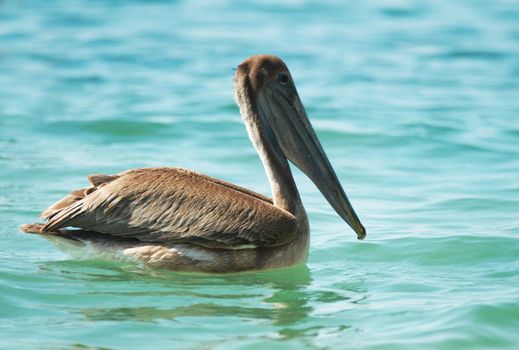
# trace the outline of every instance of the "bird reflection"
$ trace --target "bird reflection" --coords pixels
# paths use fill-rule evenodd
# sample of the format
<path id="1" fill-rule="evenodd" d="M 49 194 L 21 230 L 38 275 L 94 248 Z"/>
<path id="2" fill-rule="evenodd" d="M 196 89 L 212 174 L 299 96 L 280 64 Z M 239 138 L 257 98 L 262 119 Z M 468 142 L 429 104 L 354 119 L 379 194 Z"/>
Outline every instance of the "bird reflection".
<path id="1" fill-rule="evenodd" d="M 203 298 L 213 300 L 168 308 L 152 306 L 101 308 L 82 309 L 78 311 L 90 320 L 101 321 L 124 321 L 153 322 L 163 319 L 172 320 L 183 317 L 215 317 L 224 316 L 272 320 L 273 325 L 282 325 L 293 324 L 305 318 L 313 310 L 307 303 L 310 297 L 306 289 L 312 281 L 310 271 L 306 265 L 299 265 L 291 268 L 257 273 L 245 273 L 221 276 L 197 274 L 183 274 L 157 270 L 147 271 L 152 273 L 153 282 L 169 286 L 168 290 L 145 292 L 136 291 L 114 292 L 113 294 L 135 297 L 145 295 L 179 296 L 186 297 L 192 296 L 198 301 Z M 226 290 L 224 294 L 216 293 L 203 286 L 213 286 L 220 285 Z M 256 303 L 251 303 L 250 299 L 255 299 Z M 89 275 L 95 278 L 100 275 Z M 235 290 L 236 294 L 228 292 Z M 248 287 L 254 287 L 251 291 Z"/>
<path id="2" fill-rule="evenodd" d="M 69 312 L 81 315 L 90 321 L 107 321 L 153 323 L 161 322 L 165 320 L 176 321 L 188 318 L 215 318 L 228 317 L 251 320 L 264 320 L 276 328 L 275 337 L 282 339 L 297 337 L 301 335 L 316 335 L 323 331 L 330 332 L 341 331 L 352 326 L 345 324 L 315 325 L 315 315 L 321 313 L 322 309 L 339 305 L 343 308 L 353 307 L 368 295 L 362 283 L 350 283 L 346 284 L 347 291 L 316 288 L 312 283 L 311 271 L 305 264 L 289 268 L 267 271 L 219 275 L 195 273 L 180 273 L 167 270 L 147 269 L 132 264 L 110 263 L 103 261 L 79 261 L 71 260 L 58 262 L 54 261 L 44 263 L 40 266 L 43 273 L 58 274 L 77 283 L 83 282 L 96 289 L 87 291 L 79 284 L 81 293 L 114 298 L 120 305 L 111 307 L 82 307 L 75 306 L 66 308 Z M 132 287 L 127 287 L 130 280 Z"/>

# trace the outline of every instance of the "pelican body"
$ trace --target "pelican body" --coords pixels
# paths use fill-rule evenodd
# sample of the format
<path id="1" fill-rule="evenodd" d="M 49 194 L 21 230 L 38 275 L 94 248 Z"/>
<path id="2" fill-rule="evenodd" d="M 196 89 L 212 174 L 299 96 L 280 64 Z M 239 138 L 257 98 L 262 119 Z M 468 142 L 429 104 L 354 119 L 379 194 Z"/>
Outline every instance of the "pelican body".
<path id="1" fill-rule="evenodd" d="M 234 77 L 236 101 L 249 136 L 263 163 L 272 191 L 272 199 L 239 186 L 186 169 L 169 167 L 133 169 L 114 175 L 89 175 L 90 187 L 74 191 L 45 210 L 41 215 L 45 223 L 22 225 L 21 229 L 26 232 L 42 234 L 60 246 L 64 244 L 77 247 L 79 251 L 94 251 L 107 258 L 137 260 L 148 266 L 165 268 L 182 271 L 233 272 L 290 266 L 305 261 L 308 253 L 309 233 L 308 219 L 290 169 L 288 159 L 306 174 L 315 184 L 338 214 L 356 233 L 359 239 L 364 239 L 366 232 L 354 211 L 309 121 L 289 71 L 282 60 L 272 55 L 256 55 L 247 59 L 238 66 Z"/>

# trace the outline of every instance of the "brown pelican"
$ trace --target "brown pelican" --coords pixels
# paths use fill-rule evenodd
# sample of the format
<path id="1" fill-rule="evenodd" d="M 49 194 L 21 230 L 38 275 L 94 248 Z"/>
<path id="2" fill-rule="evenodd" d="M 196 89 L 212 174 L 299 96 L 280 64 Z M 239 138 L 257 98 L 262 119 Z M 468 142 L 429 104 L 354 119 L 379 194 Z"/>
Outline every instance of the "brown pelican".
<path id="1" fill-rule="evenodd" d="M 87 188 L 74 191 L 44 211 L 41 216 L 47 223 L 22 225 L 22 231 L 41 234 L 56 241 L 66 241 L 76 246 L 129 259 L 140 261 L 149 266 L 186 271 L 229 272 L 289 266 L 305 261 L 308 252 L 309 236 L 308 220 L 287 160 L 291 161 L 312 180 L 338 214 L 356 233 L 359 239 L 364 239 L 366 232 L 353 209 L 311 125 L 299 97 L 291 75 L 283 61 L 273 55 L 256 55 L 247 59 L 237 67 L 234 79 L 236 100 L 249 136 L 263 163 L 272 191 L 272 199 L 236 185 L 189 170 L 170 167 L 133 169 L 114 175 L 92 175 L 88 177 L 91 185 Z"/>

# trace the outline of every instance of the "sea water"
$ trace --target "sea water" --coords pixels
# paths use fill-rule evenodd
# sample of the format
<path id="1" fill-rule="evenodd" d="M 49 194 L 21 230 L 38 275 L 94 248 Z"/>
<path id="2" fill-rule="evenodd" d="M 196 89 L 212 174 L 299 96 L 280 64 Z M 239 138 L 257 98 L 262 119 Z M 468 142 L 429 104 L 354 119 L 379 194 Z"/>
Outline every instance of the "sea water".
<path id="1" fill-rule="evenodd" d="M 6 1 L 0 3 L 0 349 L 518 349 L 519 339 L 519 7 L 516 1 L 246 1 Z M 287 62 L 315 130 L 369 235 L 361 243 L 302 172 L 293 170 L 311 223 L 311 245 L 307 264 L 288 269 L 230 275 L 199 275 L 147 269 L 133 263 L 74 258 L 61 252 L 41 237 L 20 233 L 19 224 L 36 222 L 40 211 L 70 191 L 85 186 L 90 173 L 116 173 L 133 167 L 174 166 L 190 168 L 270 195 L 270 189 L 260 161 L 250 143 L 233 100 L 232 70 L 250 54 L 275 53 Z"/>

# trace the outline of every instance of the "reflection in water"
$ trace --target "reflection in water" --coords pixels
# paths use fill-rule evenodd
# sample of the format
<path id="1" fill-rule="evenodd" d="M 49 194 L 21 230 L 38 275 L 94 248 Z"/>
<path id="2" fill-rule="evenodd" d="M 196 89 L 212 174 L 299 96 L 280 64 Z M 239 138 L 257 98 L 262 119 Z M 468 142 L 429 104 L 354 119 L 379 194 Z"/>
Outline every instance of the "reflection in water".
<path id="1" fill-rule="evenodd" d="M 162 270 L 147 270 L 136 265 L 101 261 L 74 261 L 48 261 L 40 265 L 41 272 L 78 283 L 88 284 L 90 288 L 81 288 L 83 294 L 102 298 L 110 295 L 112 300 L 118 300 L 119 306 L 103 307 L 96 305 L 84 305 L 80 308 L 75 306 L 67 307 L 69 312 L 81 315 L 91 321 L 104 321 L 156 323 L 165 320 L 179 321 L 184 318 L 229 317 L 244 320 L 265 320 L 276 329 L 275 338 L 288 339 L 303 335 L 316 335 L 325 328 L 327 333 L 341 331 L 352 326 L 344 324 L 324 325 L 312 323 L 311 319 L 317 317 L 314 306 L 320 307 L 323 303 L 333 306 L 346 303 L 353 305 L 366 297 L 366 291 L 357 282 L 343 294 L 330 290 L 320 290 L 312 284 L 311 272 L 306 265 L 276 270 L 223 275 L 192 273 L 179 273 Z"/>
<path id="2" fill-rule="evenodd" d="M 294 323 L 306 316 L 310 308 L 299 305 L 292 305 L 278 308 L 278 307 L 269 308 L 255 307 L 231 306 L 220 305 L 213 303 L 196 303 L 188 306 L 181 306 L 170 309 L 160 309 L 155 307 L 115 308 L 101 308 L 81 310 L 81 314 L 91 320 L 100 321 L 126 321 L 153 322 L 159 319 L 166 319 L 171 320 L 182 317 L 201 317 L 214 316 L 223 317 L 227 316 L 232 317 L 273 320 L 273 324 L 283 324 L 279 320 L 284 322 Z"/>
<path id="3" fill-rule="evenodd" d="M 305 318 L 312 310 L 307 304 L 310 296 L 305 290 L 311 282 L 310 271 L 306 265 L 301 265 L 296 267 L 273 271 L 224 275 L 195 274 L 179 273 L 158 270 L 148 271 L 144 270 L 132 278 L 132 281 L 145 279 L 168 289 L 157 292 L 163 296 L 193 297 L 188 300 L 193 303 L 172 308 L 165 308 L 150 306 L 80 309 L 80 313 L 91 320 L 96 320 L 153 322 L 159 319 L 167 319 L 171 320 L 184 317 L 228 316 L 233 317 L 271 320 L 274 325 L 294 324 Z M 119 291 L 110 293 L 124 296 L 158 296 L 156 291 Z M 87 278 L 100 278 L 99 274 L 88 273 Z M 126 271 L 120 273 L 117 279 L 130 273 Z M 198 302 L 202 299 L 211 299 L 211 302 Z M 109 273 L 109 279 L 114 279 L 114 275 Z M 250 307 L 250 299 L 256 301 Z M 254 287 L 252 292 L 246 287 Z M 143 271 L 150 274 L 143 275 Z"/>

